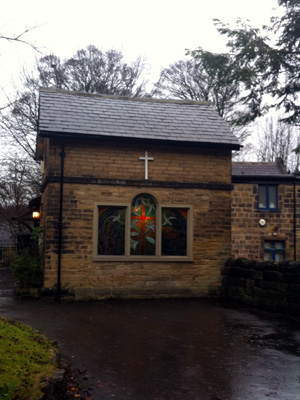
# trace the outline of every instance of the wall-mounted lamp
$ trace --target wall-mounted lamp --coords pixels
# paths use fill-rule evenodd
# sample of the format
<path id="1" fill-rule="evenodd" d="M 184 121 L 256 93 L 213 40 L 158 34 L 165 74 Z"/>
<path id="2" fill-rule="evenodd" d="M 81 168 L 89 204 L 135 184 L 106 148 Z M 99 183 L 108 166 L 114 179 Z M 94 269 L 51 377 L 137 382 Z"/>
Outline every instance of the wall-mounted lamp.
<path id="1" fill-rule="evenodd" d="M 32 218 L 35 219 L 35 220 L 40 218 L 40 212 L 38 211 L 33 211 L 32 214 Z"/>

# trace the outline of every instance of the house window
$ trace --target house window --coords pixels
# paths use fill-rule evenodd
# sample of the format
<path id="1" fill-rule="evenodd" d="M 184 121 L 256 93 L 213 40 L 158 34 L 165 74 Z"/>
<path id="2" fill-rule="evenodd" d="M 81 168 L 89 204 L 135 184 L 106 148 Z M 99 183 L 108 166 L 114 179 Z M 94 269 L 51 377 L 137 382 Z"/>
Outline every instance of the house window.
<path id="1" fill-rule="evenodd" d="M 147 193 L 141 193 L 133 198 L 132 203 L 95 204 L 94 227 L 94 248 L 93 252 L 94 260 L 138 260 L 158 261 L 165 260 L 192 261 L 192 206 L 159 204 L 153 196 Z"/>
<path id="2" fill-rule="evenodd" d="M 277 186 L 265 185 L 259 185 L 258 190 L 258 206 L 259 210 L 277 210 L 278 206 L 277 195 Z"/>
<path id="3" fill-rule="evenodd" d="M 264 241 L 264 260 L 267 261 L 281 261 L 285 259 L 285 242 L 283 241 Z"/>

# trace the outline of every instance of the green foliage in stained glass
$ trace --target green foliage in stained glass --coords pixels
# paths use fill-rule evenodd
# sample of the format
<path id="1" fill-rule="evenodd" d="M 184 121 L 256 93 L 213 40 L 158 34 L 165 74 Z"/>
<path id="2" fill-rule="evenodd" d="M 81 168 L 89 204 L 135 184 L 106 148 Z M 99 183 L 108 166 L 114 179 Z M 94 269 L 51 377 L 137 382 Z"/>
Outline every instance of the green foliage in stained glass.
<path id="1" fill-rule="evenodd" d="M 131 255 L 155 255 L 156 247 L 156 203 L 153 197 L 147 194 L 141 194 L 134 198 L 131 208 L 131 226 L 130 239 Z"/>
<path id="2" fill-rule="evenodd" d="M 125 217 L 126 211 L 124 207 L 106 206 L 100 206 L 98 210 L 98 255 L 125 255 Z"/>
<path id="3" fill-rule="evenodd" d="M 162 208 L 162 247 L 161 252 L 162 256 L 183 256 L 187 255 L 187 209 L 179 208 Z"/>

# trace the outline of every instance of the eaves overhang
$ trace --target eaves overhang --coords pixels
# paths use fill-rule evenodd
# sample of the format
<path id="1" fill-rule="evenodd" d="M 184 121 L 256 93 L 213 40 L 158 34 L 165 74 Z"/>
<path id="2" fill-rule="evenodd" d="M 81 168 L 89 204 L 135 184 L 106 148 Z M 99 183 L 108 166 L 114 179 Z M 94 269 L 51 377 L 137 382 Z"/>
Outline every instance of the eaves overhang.
<path id="1" fill-rule="evenodd" d="M 114 142 L 118 141 L 120 143 L 139 143 L 160 144 L 180 146 L 184 145 L 186 146 L 197 147 L 214 148 L 230 150 L 238 150 L 241 148 L 241 144 L 233 143 L 211 142 L 187 140 L 160 139 L 140 137 L 134 137 L 126 136 L 128 137 L 113 135 L 103 135 L 87 134 L 73 133 L 53 131 L 41 130 L 40 129 L 38 137 L 43 138 L 53 138 L 58 139 L 65 142 L 71 139 L 87 140 L 91 140 L 101 142 Z"/>
<path id="2" fill-rule="evenodd" d="M 256 184 L 271 184 L 269 183 L 278 184 L 285 184 L 297 182 L 298 180 L 296 176 L 292 174 L 288 174 L 284 175 L 232 175 L 232 183 L 238 183 L 243 184 L 241 183 Z"/>

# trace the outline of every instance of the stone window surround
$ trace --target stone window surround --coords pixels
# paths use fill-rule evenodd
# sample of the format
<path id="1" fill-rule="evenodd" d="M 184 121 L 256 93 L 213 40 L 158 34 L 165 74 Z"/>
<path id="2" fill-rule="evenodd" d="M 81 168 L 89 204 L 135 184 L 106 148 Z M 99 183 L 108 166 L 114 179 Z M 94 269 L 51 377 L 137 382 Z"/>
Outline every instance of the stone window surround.
<path id="1" fill-rule="evenodd" d="M 260 260 L 264 260 L 264 245 L 265 241 L 271 241 L 276 242 L 274 241 L 284 242 L 284 246 L 285 252 L 284 250 L 285 255 L 285 259 L 290 259 L 290 250 L 286 247 L 289 239 L 288 239 L 287 235 L 283 234 L 280 234 L 275 236 L 271 235 L 265 235 L 261 236 L 260 241 Z"/>
<path id="2" fill-rule="evenodd" d="M 106 201 L 94 203 L 93 228 L 93 261 L 128 261 L 163 262 L 167 261 L 184 262 L 193 262 L 193 206 L 185 203 L 161 203 L 158 201 L 156 196 L 151 193 L 143 191 L 133 195 L 130 202 L 118 202 Z M 155 200 L 157 204 L 157 215 L 156 244 L 156 256 L 136 256 L 130 254 L 130 231 L 131 203 L 137 194 L 141 194 L 143 193 L 150 194 Z M 119 256 L 113 256 L 99 255 L 97 247 L 98 241 L 98 206 L 115 206 L 124 207 L 126 210 L 126 214 L 125 251 L 125 255 Z M 175 208 L 183 208 L 187 209 L 187 256 L 161 256 L 161 238 L 162 232 L 161 225 L 162 207 Z"/>

